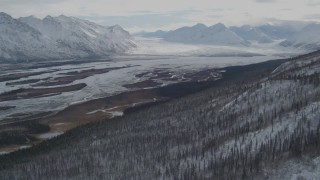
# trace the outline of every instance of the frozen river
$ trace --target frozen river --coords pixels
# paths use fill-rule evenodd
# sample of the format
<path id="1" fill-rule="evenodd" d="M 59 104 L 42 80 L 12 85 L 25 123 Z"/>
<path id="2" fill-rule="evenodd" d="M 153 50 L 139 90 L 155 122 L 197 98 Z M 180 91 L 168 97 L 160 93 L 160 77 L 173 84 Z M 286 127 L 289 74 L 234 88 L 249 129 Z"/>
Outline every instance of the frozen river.
<path id="1" fill-rule="evenodd" d="M 88 85 L 82 89 L 77 91 L 65 92 L 53 96 L 39 97 L 27 99 L 19 99 L 0 102 L 0 107 L 14 106 L 15 108 L 0 111 L 0 121 L 5 118 L 9 117 L 14 114 L 37 113 L 51 111 L 59 111 L 73 104 L 79 103 L 112 95 L 131 90 L 122 86 L 128 84 L 143 81 L 145 77 L 137 77 L 136 75 L 146 72 L 150 72 L 157 70 L 170 71 L 176 75 L 208 69 L 225 67 L 229 66 L 244 65 L 266 61 L 281 58 L 276 56 L 233 57 L 198 57 L 143 55 L 133 55 L 129 56 L 117 56 L 105 61 L 92 62 L 88 62 L 76 64 L 58 65 L 48 67 L 25 69 L 19 68 L 12 70 L 3 71 L 1 75 L 14 73 L 45 72 L 39 75 L 33 75 L 16 80 L 12 80 L 0 82 L 0 93 L 2 93 L 23 88 L 47 88 L 49 87 L 34 86 L 39 82 L 13 85 L 7 85 L 18 81 L 22 81 L 38 79 L 40 82 L 46 80 L 64 76 L 66 73 L 71 72 L 98 69 L 112 68 L 119 67 L 119 69 L 115 69 L 105 73 L 92 75 L 82 79 L 78 79 L 70 83 L 51 87 L 65 86 L 75 84 L 84 83 Z M 176 83 L 173 81 L 161 82 L 164 84 Z"/>

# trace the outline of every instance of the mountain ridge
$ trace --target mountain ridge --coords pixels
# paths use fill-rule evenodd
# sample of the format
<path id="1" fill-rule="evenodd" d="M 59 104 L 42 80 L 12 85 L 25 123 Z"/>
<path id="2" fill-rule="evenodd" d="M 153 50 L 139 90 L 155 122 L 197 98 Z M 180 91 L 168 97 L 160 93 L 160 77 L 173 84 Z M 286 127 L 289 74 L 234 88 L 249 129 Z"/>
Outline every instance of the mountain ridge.
<path id="1" fill-rule="evenodd" d="M 74 17 L 69 17 L 62 15 L 57 17 L 47 16 L 43 19 L 39 19 L 33 16 L 23 17 L 16 19 L 7 14 L 2 12 L 0 18 L 0 30 L 2 29 L 0 36 L 2 46 L 0 46 L 0 59 L 8 62 L 38 60 L 79 59 L 93 57 L 103 57 L 114 54 L 124 53 L 132 48 L 136 47 L 134 39 L 128 32 L 118 25 L 106 27 L 92 22 Z M 21 33 L 24 35 L 20 37 Z M 29 39 L 25 41 L 22 39 Z"/>
<path id="2" fill-rule="evenodd" d="M 185 26 L 174 30 L 164 31 L 159 30 L 155 32 L 141 32 L 136 34 L 137 36 L 162 38 L 164 40 L 172 42 L 195 44 L 229 45 L 237 46 L 242 45 L 249 46 L 256 43 L 261 44 L 275 43 L 283 47 L 297 48 L 302 50 L 313 51 L 320 49 L 320 39 L 311 37 L 318 37 L 320 30 L 317 23 L 313 22 L 285 22 L 279 23 L 270 23 L 254 26 L 248 25 L 227 27 L 223 24 L 219 23 L 209 27 L 203 24 L 199 23 L 193 26 Z M 230 33 L 225 37 L 219 35 L 215 30 L 209 31 L 213 27 L 223 29 Z M 210 39 L 209 33 L 216 34 L 222 38 L 218 40 L 214 39 Z M 228 38 L 236 36 L 238 40 L 229 42 Z"/>
<path id="3" fill-rule="evenodd" d="M 244 46 L 248 45 L 248 42 L 247 42 L 243 39 L 228 29 L 224 24 L 220 23 L 216 24 L 212 26 L 208 27 L 203 24 L 199 23 L 191 27 L 184 27 L 171 31 L 168 32 L 163 36 L 164 40 L 171 42 L 177 42 L 191 44 L 201 44 L 222 45 L 227 45 Z"/>

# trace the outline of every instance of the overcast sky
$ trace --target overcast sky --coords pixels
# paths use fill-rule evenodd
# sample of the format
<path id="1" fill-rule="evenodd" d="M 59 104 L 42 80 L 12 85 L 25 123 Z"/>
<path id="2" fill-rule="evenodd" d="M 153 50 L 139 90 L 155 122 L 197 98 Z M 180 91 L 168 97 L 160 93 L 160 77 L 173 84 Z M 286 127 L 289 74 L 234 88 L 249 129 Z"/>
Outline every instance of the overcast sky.
<path id="1" fill-rule="evenodd" d="M 259 23 L 276 19 L 287 20 L 320 21 L 320 0 L 0 0 L 0 11 L 8 13 L 16 18 L 19 17 L 33 15 L 37 17 L 42 18 L 47 15 L 56 16 L 62 14 L 69 16 L 74 16 L 91 20 L 104 25 L 109 25 L 118 24 L 132 32 L 143 30 L 149 31 L 159 29 L 167 30 L 186 25 L 192 25 L 199 22 L 210 25 L 220 22 L 230 26 L 235 25 L 252 24 Z"/>

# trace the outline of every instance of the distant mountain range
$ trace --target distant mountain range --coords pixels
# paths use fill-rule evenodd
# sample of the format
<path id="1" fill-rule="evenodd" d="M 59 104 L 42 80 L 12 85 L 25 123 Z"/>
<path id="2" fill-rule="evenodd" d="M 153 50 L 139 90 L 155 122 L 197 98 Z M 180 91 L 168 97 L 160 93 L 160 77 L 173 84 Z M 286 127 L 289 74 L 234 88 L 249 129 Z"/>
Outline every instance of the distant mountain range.
<path id="1" fill-rule="evenodd" d="M 320 24 L 310 24 L 303 28 L 302 30 L 297 32 L 292 35 L 289 39 L 282 42 L 281 43 L 282 46 L 286 46 L 301 47 L 307 49 L 319 49 L 320 45 Z"/>
<path id="2" fill-rule="evenodd" d="M 250 44 L 233 32 L 224 25 L 220 23 L 215 25 L 208 27 L 203 24 L 198 24 L 192 27 L 183 27 L 178 29 L 174 31 L 169 31 L 169 32 L 165 34 L 164 39 L 171 42 L 191 43 L 202 44 L 224 45 L 246 45 Z"/>
<path id="3" fill-rule="evenodd" d="M 261 30 L 258 28 L 252 27 L 248 25 L 244 25 L 246 26 L 238 27 L 230 27 L 230 30 L 242 38 L 247 41 L 255 41 L 259 43 L 269 43 L 273 41 L 273 39 L 266 34 Z"/>
<path id="4" fill-rule="evenodd" d="M 233 26 L 228 28 L 224 24 L 220 23 L 209 27 L 203 24 L 197 24 L 191 27 L 183 27 L 175 30 L 169 31 L 143 32 L 137 33 L 136 35 L 144 37 L 155 37 L 162 38 L 167 41 L 172 42 L 195 44 L 200 44 L 242 46 L 249 46 L 255 43 L 265 44 L 266 43 L 277 43 L 281 46 L 286 47 L 300 48 L 308 50 L 316 50 L 320 48 L 320 24 L 315 23 L 297 22 L 282 22 L 284 23 L 270 24 L 266 24 L 254 27 L 254 26 L 245 25 L 240 27 Z"/>
<path id="5" fill-rule="evenodd" d="M 119 26 L 119 25 L 107 27 L 99 25 L 89 21 L 80 19 L 73 17 L 62 16 L 54 17 L 48 16 L 43 19 L 39 19 L 32 16 L 15 19 L 5 13 L 0 13 L 0 60 L 5 61 L 25 61 L 36 60 L 59 59 L 71 59 L 96 57 L 104 57 L 116 53 L 122 53 L 132 48 L 136 47 L 134 40 L 130 34 Z"/>
<path id="6" fill-rule="evenodd" d="M 105 57 L 114 54 L 125 53 L 132 49 L 137 47 L 135 40 L 129 33 L 117 25 L 108 27 L 96 24 L 92 22 L 73 17 L 69 17 L 62 15 L 55 17 L 48 16 L 42 19 L 39 19 L 32 16 L 15 19 L 6 13 L 0 12 L 0 61 L 14 62 L 23 61 L 50 60 L 72 59 L 99 58 Z M 164 39 L 165 41 L 189 44 L 200 44 L 230 46 L 250 46 L 254 44 L 263 44 L 272 43 L 284 47 L 296 48 L 309 51 L 320 49 L 320 24 L 315 23 L 297 22 L 270 24 L 261 25 L 256 27 L 247 25 L 239 27 L 234 26 L 228 27 L 221 23 L 209 27 L 203 24 L 197 24 L 191 27 L 184 27 L 170 31 L 142 32 L 135 35 L 146 37 L 158 37 Z"/>

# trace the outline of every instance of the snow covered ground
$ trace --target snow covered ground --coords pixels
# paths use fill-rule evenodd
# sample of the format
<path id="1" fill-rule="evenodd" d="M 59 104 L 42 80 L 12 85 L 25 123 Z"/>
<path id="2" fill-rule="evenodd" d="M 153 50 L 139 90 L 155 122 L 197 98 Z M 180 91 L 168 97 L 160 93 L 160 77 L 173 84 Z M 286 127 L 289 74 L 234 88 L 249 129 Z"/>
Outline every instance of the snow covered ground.
<path id="1" fill-rule="evenodd" d="M 188 44 L 169 42 L 164 40 L 160 38 L 153 38 L 135 37 L 135 39 L 138 47 L 130 51 L 133 54 L 139 54 L 162 55 L 168 55 L 191 56 L 202 56 L 225 57 L 242 57 L 265 56 L 279 56 L 284 57 L 306 53 L 304 50 L 299 50 L 288 47 L 283 47 L 278 45 L 281 40 L 270 43 L 258 44 L 260 43 L 254 43 L 248 47 L 244 46 L 224 46 L 214 45 L 192 44 Z"/>
<path id="2" fill-rule="evenodd" d="M 11 177 L 26 177 L 26 179 L 47 179 L 51 177 L 58 179 L 66 173 L 74 179 L 87 179 L 93 176 L 114 179 L 173 179 L 214 179 L 270 179 L 319 179 L 319 165 L 320 101 L 319 97 L 320 87 L 320 52 L 301 56 L 279 66 L 271 75 L 260 77 L 259 72 L 245 75 L 244 70 L 236 76 L 255 76 L 257 81 L 242 82 L 228 81 L 213 88 L 198 93 L 126 115 L 114 121 L 103 121 L 99 123 L 83 127 L 69 136 L 64 137 L 59 149 L 59 141 L 51 144 L 58 147 L 49 152 L 41 153 L 37 156 L 32 156 L 28 162 L 19 162 L 12 168 L 5 169 L 0 172 L 1 179 L 7 179 Z M 125 63 L 138 65 L 142 65 L 119 70 L 127 73 L 134 70 L 144 72 L 146 68 L 169 67 L 178 71 L 196 70 L 204 64 L 217 67 L 224 66 L 223 60 L 232 64 L 251 63 L 255 61 L 221 59 L 215 63 L 215 58 L 196 59 L 192 61 L 182 58 L 173 59 L 168 57 L 161 59 L 150 60 L 146 55 L 140 64 L 132 56 L 119 58 L 115 63 Z M 30 173 L 29 168 L 37 170 Z M 102 76 L 107 77 L 112 71 Z"/>
<path id="3" fill-rule="evenodd" d="M 40 79 L 53 78 L 62 76 L 61 73 L 93 69 L 99 69 L 117 67 L 126 67 L 124 68 L 118 69 L 102 74 L 97 74 L 83 79 L 77 80 L 69 84 L 87 83 L 86 87 L 78 91 L 68 92 L 62 93 L 57 95 L 30 99 L 20 99 L 9 101 L 0 102 L 0 106 L 15 106 L 15 108 L 10 109 L 0 112 L 0 120 L 11 115 L 19 113 L 58 111 L 63 109 L 73 104 L 84 102 L 90 100 L 113 95 L 121 92 L 128 91 L 123 85 L 141 81 L 145 79 L 141 78 L 137 78 L 135 75 L 145 72 L 149 72 L 158 69 L 167 69 L 178 74 L 213 68 L 218 68 L 237 65 L 243 65 L 261 62 L 281 58 L 278 56 L 266 56 L 244 57 L 213 57 L 179 56 L 135 55 L 131 55 L 127 56 L 115 56 L 112 61 L 96 62 L 71 65 L 56 66 L 48 68 L 39 68 L 28 70 L 23 70 L 19 69 L 18 72 L 49 72 L 39 75 L 31 76 L 17 80 L 0 82 L 0 93 L 6 92 L 22 88 L 31 88 L 33 84 L 14 85 L 12 86 L 5 84 L 9 82 L 21 81 L 33 79 Z M 5 73 L 12 73 L 12 71 L 8 72 L 2 72 Z M 166 84 L 172 83 L 174 82 L 166 82 Z M 166 49 L 172 49 L 167 47 Z"/>

